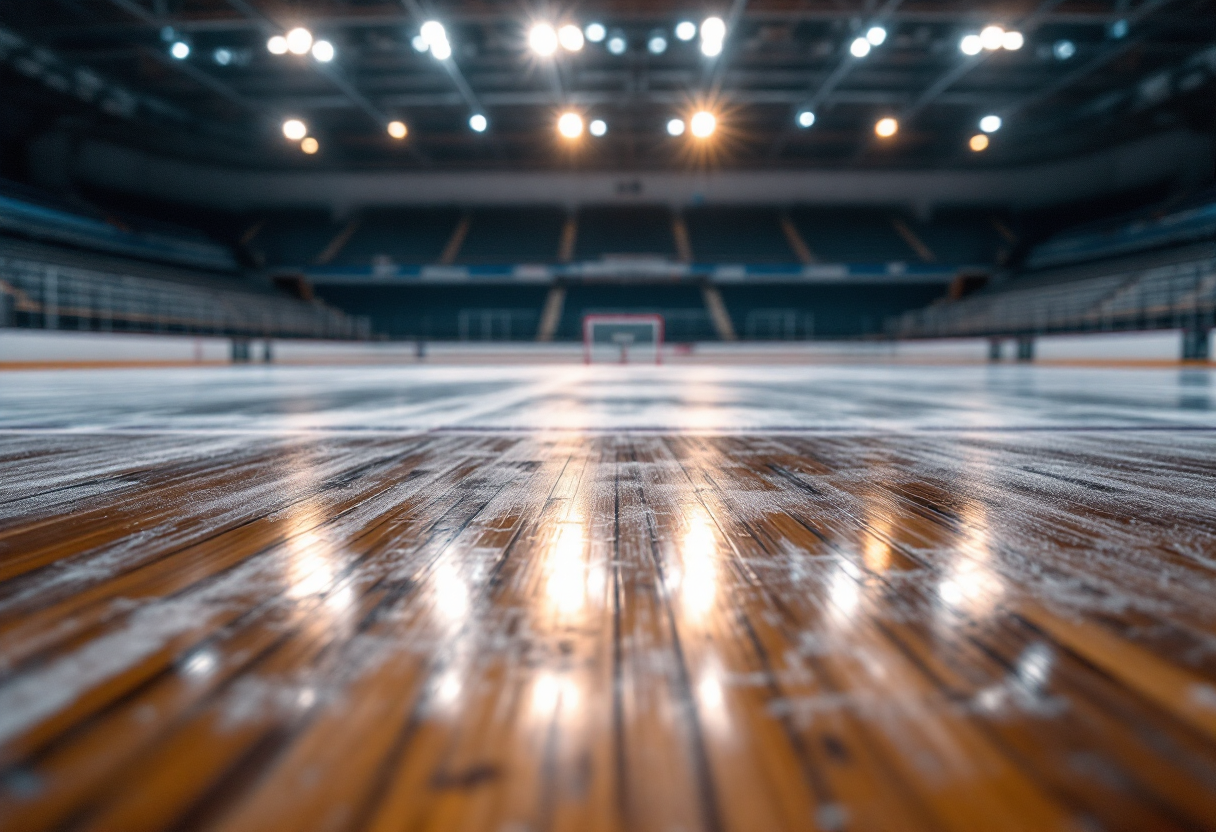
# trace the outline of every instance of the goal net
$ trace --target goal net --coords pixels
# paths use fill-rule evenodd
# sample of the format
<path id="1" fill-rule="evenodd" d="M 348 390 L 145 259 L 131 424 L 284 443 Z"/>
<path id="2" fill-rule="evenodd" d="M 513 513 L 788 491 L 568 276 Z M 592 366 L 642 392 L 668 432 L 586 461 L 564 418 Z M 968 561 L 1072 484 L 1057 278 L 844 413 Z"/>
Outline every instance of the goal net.
<path id="1" fill-rule="evenodd" d="M 663 318 L 659 315 L 586 315 L 583 320 L 584 352 L 585 363 L 661 363 L 664 332 Z"/>

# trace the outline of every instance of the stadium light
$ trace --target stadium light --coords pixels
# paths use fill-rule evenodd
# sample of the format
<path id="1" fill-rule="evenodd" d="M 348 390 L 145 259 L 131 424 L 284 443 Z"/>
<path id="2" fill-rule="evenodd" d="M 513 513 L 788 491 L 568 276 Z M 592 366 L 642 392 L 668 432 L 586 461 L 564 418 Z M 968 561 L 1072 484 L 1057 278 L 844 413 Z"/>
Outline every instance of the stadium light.
<path id="1" fill-rule="evenodd" d="M 1002 48 L 1009 51 L 1016 51 L 1021 49 L 1025 42 L 1024 35 L 1018 31 L 1008 31 L 1004 33 L 1002 41 Z"/>
<path id="2" fill-rule="evenodd" d="M 1076 52 L 1076 46 L 1071 40 L 1063 39 L 1055 42 L 1053 46 L 1053 53 L 1055 58 L 1060 61 L 1064 61 L 1068 60 L 1074 56 Z"/>
<path id="3" fill-rule="evenodd" d="M 888 138 L 894 135 L 898 132 L 899 126 L 898 122 L 895 118 L 889 117 L 884 117 L 876 122 L 874 130 L 877 135 L 882 138 Z"/>
<path id="4" fill-rule="evenodd" d="M 698 111 L 692 118 L 690 122 L 690 131 L 694 137 L 702 139 L 708 138 L 715 132 L 717 123 L 716 118 L 713 114 L 707 111 Z"/>
<path id="5" fill-rule="evenodd" d="M 432 44 L 430 48 L 432 56 L 437 60 L 442 61 L 448 60 L 452 54 L 452 49 L 449 42 L 445 39 Z"/>
<path id="6" fill-rule="evenodd" d="M 470 128 L 477 133 L 485 132 L 488 127 L 488 120 L 484 114 L 476 113 L 471 115 L 468 122 Z"/>
<path id="7" fill-rule="evenodd" d="M 426 40 L 425 37 L 420 34 L 414 36 L 411 40 L 411 44 L 415 51 L 422 53 L 429 51 L 429 45 Z"/>
<path id="8" fill-rule="evenodd" d="M 696 36 L 697 30 L 696 24 L 691 21 L 685 20 L 677 24 L 674 31 L 676 37 L 681 41 L 687 42 L 691 40 Z"/>
<path id="9" fill-rule="evenodd" d="M 296 141 L 303 139 L 307 134 L 308 130 L 306 125 L 302 120 L 295 118 L 291 118 L 284 121 L 282 125 L 282 131 L 284 136 L 289 140 Z"/>
<path id="10" fill-rule="evenodd" d="M 603 41 L 606 36 L 606 28 L 600 23 L 594 22 L 587 25 L 584 31 L 586 40 L 593 43 L 599 43 Z"/>
<path id="11" fill-rule="evenodd" d="M 191 50 L 190 45 L 184 41 L 179 40 L 173 43 L 170 48 L 170 55 L 177 60 L 184 60 L 189 57 Z"/>
<path id="12" fill-rule="evenodd" d="M 553 26 L 547 23 L 537 23 L 529 30 L 528 43 L 533 52 L 541 56 L 547 57 L 553 55 L 558 47 L 558 36 Z"/>
<path id="13" fill-rule="evenodd" d="M 648 51 L 652 54 L 657 55 L 662 54 L 666 51 L 668 44 L 666 37 L 660 33 L 652 33 L 647 44 Z"/>
<path id="14" fill-rule="evenodd" d="M 319 149 L 319 142 L 314 137 L 306 137 L 301 142 L 300 147 L 303 152 L 308 155 L 312 155 L 317 153 Z"/>
<path id="15" fill-rule="evenodd" d="M 1109 36 L 1113 39 L 1117 40 L 1125 38 L 1129 31 L 1129 22 L 1125 19 L 1120 19 L 1112 23 L 1109 29 Z"/>
<path id="16" fill-rule="evenodd" d="M 584 127 L 583 119 L 577 113 L 571 112 L 565 112 L 559 118 L 557 124 L 558 131 L 564 138 L 571 139 L 575 139 L 582 135 Z"/>
<path id="17" fill-rule="evenodd" d="M 959 45 L 960 51 L 969 56 L 974 56 L 979 54 L 983 50 L 983 45 L 980 36 L 975 34 L 968 34 L 961 39 Z"/>
<path id="18" fill-rule="evenodd" d="M 970 149 L 974 152 L 981 152 L 988 148 L 990 141 L 988 136 L 982 133 L 979 133 L 972 136 L 969 142 Z"/>
<path id="19" fill-rule="evenodd" d="M 303 55 L 308 53 L 313 43 L 313 35 L 309 30 L 303 27 L 295 27 L 285 35 L 288 51 L 296 55 Z"/>
<path id="20" fill-rule="evenodd" d="M 288 46 L 286 38 L 281 35 L 276 35 L 269 38 L 267 42 L 267 48 L 270 53 L 277 55 L 281 55 L 286 54 L 288 50 Z"/>
<path id="21" fill-rule="evenodd" d="M 623 34 L 615 34 L 607 40 L 607 48 L 610 53 L 618 56 L 624 54 L 628 47 L 627 40 Z"/>
<path id="22" fill-rule="evenodd" d="M 313 44 L 311 52 L 315 60 L 322 63 L 327 63 L 332 61 L 335 56 L 335 49 L 332 43 L 326 40 L 318 40 Z"/>
<path id="23" fill-rule="evenodd" d="M 683 120 L 678 118 L 673 118 L 668 121 L 666 125 L 666 129 L 669 135 L 674 136 L 681 136 L 685 131 L 685 124 Z"/>
<path id="24" fill-rule="evenodd" d="M 595 119 L 589 123 L 589 131 L 592 136 L 599 137 L 606 135 L 608 129 L 606 122 L 602 119 Z"/>
<path id="25" fill-rule="evenodd" d="M 796 117 L 796 122 L 798 126 L 805 129 L 812 127 L 816 119 L 815 113 L 809 110 L 801 110 Z"/>
<path id="26" fill-rule="evenodd" d="M 850 49 L 850 53 L 857 58 L 865 58 L 870 52 L 872 47 L 869 41 L 863 37 L 858 37 L 851 42 Z"/>
<path id="27" fill-rule="evenodd" d="M 987 50 L 993 51 L 1001 48 L 1005 32 L 1002 26 L 995 25 L 991 25 L 986 27 L 981 31 L 979 36 L 982 47 Z"/>
<path id="28" fill-rule="evenodd" d="M 579 51 L 583 49 L 585 40 L 582 30 L 576 26 L 567 24 L 561 27 L 557 33 L 558 40 L 563 49 L 573 52 Z"/>
<path id="29" fill-rule="evenodd" d="M 1002 120 L 1000 116 L 993 114 L 984 116 L 980 119 L 979 124 L 980 129 L 985 133 L 994 133 L 1000 129 L 1002 125 Z"/>
<path id="30" fill-rule="evenodd" d="M 232 63 L 234 56 L 231 50 L 227 48 L 221 47 L 214 50 L 213 55 L 213 59 L 217 65 L 223 66 L 227 66 Z"/>
<path id="31" fill-rule="evenodd" d="M 866 39 L 872 46 L 881 46 L 885 41 L 888 34 L 886 29 L 881 26 L 872 26 L 866 33 Z"/>
<path id="32" fill-rule="evenodd" d="M 428 20 L 421 25 L 420 30 L 420 35 L 428 47 L 434 43 L 447 39 L 445 27 L 439 22 L 434 20 Z"/>
<path id="33" fill-rule="evenodd" d="M 408 134 L 408 128 L 406 124 L 399 120 L 393 120 L 387 126 L 387 131 L 390 136 L 395 139 L 400 140 L 404 139 Z"/>
<path id="34" fill-rule="evenodd" d="M 726 32 L 726 27 L 724 22 L 720 17 L 710 16 L 703 21 L 700 28 L 701 40 L 701 52 L 708 57 L 714 57 L 722 53 Z"/>

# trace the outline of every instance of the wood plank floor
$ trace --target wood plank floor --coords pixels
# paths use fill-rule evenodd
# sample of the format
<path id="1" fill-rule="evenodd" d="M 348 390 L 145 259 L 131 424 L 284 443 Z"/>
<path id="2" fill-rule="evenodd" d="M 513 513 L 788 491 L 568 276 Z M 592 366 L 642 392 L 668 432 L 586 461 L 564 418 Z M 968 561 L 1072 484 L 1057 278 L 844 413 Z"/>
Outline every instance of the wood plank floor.
<path id="1" fill-rule="evenodd" d="M 417 376 L 360 399 L 294 391 L 310 408 L 192 388 L 193 417 L 274 414 L 283 430 L 206 429 L 165 417 L 175 392 L 133 400 L 89 427 L 79 385 L 95 384 L 99 413 L 150 377 L 98 373 L 8 385 L 7 428 L 0 424 L 0 830 L 655 830 L 1070 830 L 1216 830 L 1216 435 L 1207 409 L 1179 396 L 1151 419 L 1120 410 L 1123 424 L 1078 430 L 1046 394 L 1052 370 L 1020 395 L 1040 402 L 1037 425 L 865 430 L 655 430 L 524 430 L 468 399 L 453 424 L 417 430 L 294 430 L 356 403 L 374 428 L 393 395 L 418 402 Z M 734 387 L 701 385 L 697 408 L 728 407 Z M 619 383 L 579 406 L 601 414 L 621 397 Z M 1115 371 L 1092 371 L 1094 398 L 1110 394 Z M 523 400 L 497 387 L 484 397 L 512 410 Z M 910 378 L 894 399 L 932 398 Z"/>

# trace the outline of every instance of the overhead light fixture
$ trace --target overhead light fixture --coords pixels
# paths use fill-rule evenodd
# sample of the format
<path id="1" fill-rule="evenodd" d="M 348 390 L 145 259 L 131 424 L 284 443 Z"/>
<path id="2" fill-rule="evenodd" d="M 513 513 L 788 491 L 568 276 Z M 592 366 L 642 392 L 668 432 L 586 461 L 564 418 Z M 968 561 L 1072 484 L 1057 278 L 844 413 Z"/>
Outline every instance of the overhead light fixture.
<path id="1" fill-rule="evenodd" d="M 439 22 L 435 20 L 428 20 L 421 25 L 420 30 L 420 35 L 428 46 L 440 41 L 447 39 L 445 27 Z"/>
<path id="2" fill-rule="evenodd" d="M 1068 60 L 1074 56 L 1077 50 L 1075 43 L 1070 40 L 1064 39 L 1055 42 L 1053 46 L 1053 54 L 1056 59 L 1062 61 Z"/>
<path id="3" fill-rule="evenodd" d="M 390 136 L 395 139 L 400 140 L 404 139 L 408 134 L 408 129 L 406 124 L 399 120 L 393 120 L 387 126 L 387 131 Z"/>
<path id="4" fill-rule="evenodd" d="M 714 57 L 722 53 L 726 31 L 726 27 L 724 22 L 720 17 L 712 16 L 703 21 L 700 28 L 701 40 L 701 51 L 705 56 Z"/>
<path id="5" fill-rule="evenodd" d="M 981 31 L 979 36 L 982 47 L 987 50 L 992 51 L 1002 48 L 1005 31 L 1001 26 L 995 25 L 991 25 L 986 27 Z"/>
<path id="6" fill-rule="evenodd" d="M 305 154 L 312 155 L 317 153 L 319 149 L 319 142 L 314 137 L 306 137 L 301 141 L 300 148 Z"/>
<path id="7" fill-rule="evenodd" d="M 652 33 L 647 44 L 648 51 L 652 54 L 657 55 L 662 54 L 666 51 L 668 44 L 666 37 L 660 33 Z"/>
<path id="8" fill-rule="evenodd" d="M 980 152 L 988 148 L 990 141 L 988 136 L 983 133 L 979 133 L 972 136 L 969 142 L 970 149 L 975 152 Z"/>
<path id="9" fill-rule="evenodd" d="M 700 111 L 694 114 L 690 122 L 690 131 L 694 137 L 704 139 L 710 136 L 715 132 L 717 123 L 716 118 L 713 114 L 707 111 Z"/>
<path id="10" fill-rule="evenodd" d="M 584 124 L 582 117 L 578 114 L 573 112 L 566 112 L 559 117 L 557 125 L 558 131 L 562 136 L 568 139 L 574 139 L 582 135 Z"/>
<path id="11" fill-rule="evenodd" d="M 888 138 L 894 135 L 898 132 L 899 126 L 898 122 L 895 118 L 889 117 L 884 117 L 877 121 L 874 129 L 877 136 L 884 138 Z"/>
<path id="12" fill-rule="evenodd" d="M 179 40 L 173 43 L 170 48 L 170 55 L 177 60 L 184 60 L 190 56 L 191 48 L 187 42 Z"/>
<path id="13" fill-rule="evenodd" d="M 558 40 L 563 49 L 573 52 L 579 51 L 583 49 L 585 40 L 583 32 L 579 27 L 572 25 L 564 25 L 558 30 L 557 34 Z"/>
<path id="14" fill-rule="evenodd" d="M 1025 42 L 1024 35 L 1018 31 L 1008 31 L 1004 33 L 1002 41 L 1002 48 L 1009 51 L 1016 51 L 1021 49 Z"/>
<path id="15" fill-rule="evenodd" d="M 597 137 L 602 137 L 606 134 L 608 129 L 606 122 L 602 119 L 596 119 L 591 121 L 588 128 L 591 135 Z"/>
<path id="16" fill-rule="evenodd" d="M 426 39 L 423 35 L 420 34 L 415 36 L 411 40 L 411 44 L 415 51 L 422 53 L 428 52 L 430 47 Z"/>
<path id="17" fill-rule="evenodd" d="M 603 41 L 607 34 L 606 29 L 601 23 L 594 22 L 587 25 L 584 31 L 586 40 L 593 43 L 599 43 Z"/>
<path id="18" fill-rule="evenodd" d="M 685 123 L 682 119 L 676 118 L 671 118 L 666 125 L 666 129 L 669 135 L 674 136 L 681 136 L 685 131 Z"/>
<path id="19" fill-rule="evenodd" d="M 985 133 L 994 133 L 1001 129 L 1002 125 L 1002 120 L 1000 116 L 993 114 L 984 116 L 980 119 L 979 124 L 980 129 Z"/>
<path id="20" fill-rule="evenodd" d="M 872 46 L 879 46 L 883 44 L 887 38 L 887 30 L 881 26 L 872 26 L 866 33 L 865 38 Z"/>
<path id="21" fill-rule="evenodd" d="M 674 30 L 675 36 L 681 41 L 685 42 L 690 41 L 696 36 L 697 30 L 696 24 L 691 21 L 686 20 L 678 23 Z"/>
<path id="22" fill-rule="evenodd" d="M 607 48 L 610 53 L 618 56 L 623 54 L 627 51 L 628 45 L 626 38 L 623 34 L 615 34 L 607 40 Z"/>
<path id="23" fill-rule="evenodd" d="M 445 39 L 431 45 L 431 54 L 436 60 L 445 61 L 451 57 L 452 53 L 452 49 L 450 43 Z"/>
<path id="24" fill-rule="evenodd" d="M 308 130 L 306 125 L 302 120 L 295 118 L 291 118 L 284 121 L 282 125 L 282 131 L 284 136 L 291 141 L 298 141 L 307 136 Z"/>
<path id="25" fill-rule="evenodd" d="M 286 38 L 281 35 L 276 35 L 269 38 L 267 42 L 267 48 L 270 53 L 277 55 L 281 55 L 286 54 L 288 50 L 288 46 Z"/>
<path id="26" fill-rule="evenodd" d="M 335 49 L 332 43 L 326 40 L 318 40 L 313 45 L 311 51 L 315 60 L 322 63 L 327 63 L 332 61 L 335 56 Z"/>
<path id="27" fill-rule="evenodd" d="M 959 48 L 965 55 L 972 56 L 978 55 L 983 49 L 983 44 L 979 35 L 973 34 L 969 34 L 960 39 Z"/>
<path id="28" fill-rule="evenodd" d="M 296 27 L 286 33 L 286 41 L 289 52 L 296 55 L 303 55 L 308 53 L 313 43 L 313 35 L 308 29 L 301 27 Z"/>
<path id="29" fill-rule="evenodd" d="M 227 66 L 232 63 L 234 56 L 231 50 L 227 48 L 221 47 L 214 50 L 213 55 L 213 59 L 217 65 L 223 66 Z"/>
<path id="30" fill-rule="evenodd" d="M 858 37 L 851 42 L 850 47 L 850 53 L 857 58 L 865 58 L 870 52 L 872 47 L 869 41 L 863 37 Z"/>
<path id="31" fill-rule="evenodd" d="M 477 133 L 485 132 L 488 127 L 488 121 L 485 115 L 477 113 L 470 116 L 468 123 L 470 128 Z"/>
<path id="32" fill-rule="evenodd" d="M 816 116 L 814 112 L 809 110 L 803 110 L 797 113 L 796 120 L 798 126 L 805 129 L 812 127 L 816 120 Z"/>
<path id="33" fill-rule="evenodd" d="M 549 23 L 538 23 L 529 30 L 528 43 L 533 52 L 541 56 L 552 56 L 558 48 L 558 38 L 557 33 Z"/>
<path id="34" fill-rule="evenodd" d="M 1125 19 L 1120 19 L 1111 24 L 1109 31 L 1109 36 L 1113 39 L 1119 40 L 1127 36 L 1129 29 L 1129 22 Z"/>

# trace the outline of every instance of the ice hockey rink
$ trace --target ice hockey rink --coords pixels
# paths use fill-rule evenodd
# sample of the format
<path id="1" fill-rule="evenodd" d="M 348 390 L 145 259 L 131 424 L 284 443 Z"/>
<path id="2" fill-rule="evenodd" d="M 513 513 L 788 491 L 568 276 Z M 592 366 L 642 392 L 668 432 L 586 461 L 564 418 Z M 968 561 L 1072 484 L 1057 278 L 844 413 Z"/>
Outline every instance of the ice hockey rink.
<path id="1" fill-rule="evenodd" d="M 747 830 L 1171 830 L 1216 828 L 1216 525 L 1211 514 L 1216 432 L 1211 370 L 1017 366 L 819 366 L 242 367 L 0 373 L 0 470 L 0 531 L 0 829 Z"/>

